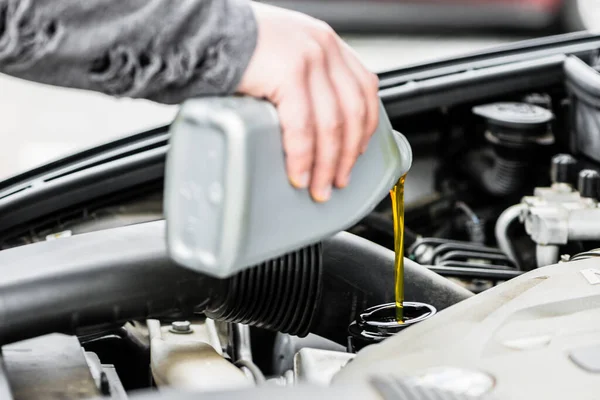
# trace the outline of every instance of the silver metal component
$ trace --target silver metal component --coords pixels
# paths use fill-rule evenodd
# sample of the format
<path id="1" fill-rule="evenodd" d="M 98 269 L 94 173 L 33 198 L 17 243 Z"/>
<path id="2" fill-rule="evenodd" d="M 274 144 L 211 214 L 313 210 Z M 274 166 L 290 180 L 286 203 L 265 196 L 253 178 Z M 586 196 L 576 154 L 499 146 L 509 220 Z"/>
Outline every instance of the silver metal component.
<path id="1" fill-rule="evenodd" d="M 435 247 L 426 245 L 421 245 L 416 248 L 414 253 L 415 257 L 415 261 L 422 265 L 433 265 L 433 258 Z"/>
<path id="2" fill-rule="evenodd" d="M 297 353 L 294 358 L 294 379 L 296 383 L 305 383 L 325 386 L 329 385 L 334 375 L 342 369 L 356 354 L 308 348 L 304 348 Z"/>
<path id="3" fill-rule="evenodd" d="M 179 333 L 173 333 L 170 326 L 162 326 L 159 320 L 147 320 L 150 337 L 151 363 L 151 370 L 157 386 L 189 390 L 207 391 L 237 389 L 253 386 L 253 382 L 238 368 L 224 358 L 218 332 L 214 321 L 210 319 L 206 319 L 198 321 L 192 321 L 190 325 L 191 333 L 183 335 Z"/>
<path id="4" fill-rule="evenodd" d="M 232 324 L 232 328 L 234 337 L 234 352 L 235 360 L 242 360 L 253 361 L 251 345 L 250 338 L 250 329 L 247 325 L 241 324 Z"/>
<path id="5" fill-rule="evenodd" d="M 517 258 L 508 236 L 508 228 L 513 222 L 517 221 L 525 208 L 525 204 L 518 204 L 510 207 L 503 212 L 498 219 L 495 226 L 495 235 L 498 246 L 516 265 L 517 263 Z"/>
<path id="6" fill-rule="evenodd" d="M 558 260 L 559 256 L 559 246 L 551 245 L 536 245 L 536 259 L 538 267 L 543 267 L 549 265 L 555 264 Z"/>
<path id="7" fill-rule="evenodd" d="M 295 356 L 301 349 L 306 348 L 343 352 L 345 351 L 345 347 L 335 342 L 329 340 L 317 335 L 311 334 L 303 338 L 281 333 L 276 334 L 272 363 L 275 375 L 282 375 L 287 371 L 293 369 Z"/>
<path id="8" fill-rule="evenodd" d="M 525 226 L 527 231 L 536 243 L 546 245 L 562 245 L 566 244 L 571 240 L 595 240 L 600 238 L 600 231 L 599 227 L 600 219 L 600 210 L 594 204 L 594 208 L 587 208 L 575 209 L 573 205 L 558 205 L 554 206 L 540 206 L 529 209 L 525 217 Z"/>
<path id="9" fill-rule="evenodd" d="M 35 400 L 52 398 L 69 399 L 100 398 L 101 393 L 91 373 L 83 351 L 77 337 L 58 334 L 52 334 L 8 345 L 2 347 L 2 351 L 6 373 L 12 394 L 17 400 Z M 1 399 L 12 399 L 2 395 Z"/>
<path id="10" fill-rule="evenodd" d="M 128 397 L 124 388 L 120 380 L 116 370 L 113 365 L 104 365 L 103 368 L 111 388 L 111 400 L 127 400 Z"/>
<path id="11" fill-rule="evenodd" d="M 170 332 L 180 334 L 188 334 L 193 333 L 193 331 L 191 327 L 191 323 L 188 321 L 176 321 L 171 324 L 171 327 Z"/>
<path id="12" fill-rule="evenodd" d="M 293 370 L 289 370 L 284 373 L 283 378 L 285 379 L 286 385 L 290 386 L 295 384 L 295 375 Z"/>
<path id="13" fill-rule="evenodd" d="M 241 324 L 231 324 L 232 343 L 233 351 L 233 360 L 236 362 L 241 360 L 253 363 L 251 344 L 250 339 L 250 329 L 247 325 Z M 248 378 L 254 380 L 256 384 L 256 378 L 250 369 L 242 366 L 241 369 Z"/>
<path id="14" fill-rule="evenodd" d="M 573 201 L 577 200 L 580 196 L 573 188 L 570 184 L 562 183 L 554 183 L 549 187 L 543 187 L 535 188 L 533 197 L 541 198 L 549 202 L 564 202 Z"/>
<path id="15" fill-rule="evenodd" d="M 12 395 L 10 386 L 8 380 L 8 376 L 5 364 L 4 359 L 0 352 L 0 399 L 10 400 L 14 399 Z"/>
<path id="16" fill-rule="evenodd" d="M 50 234 L 46 236 L 46 240 L 49 241 L 72 236 L 72 231 L 70 230 L 67 230 L 59 232 Z"/>
<path id="17" fill-rule="evenodd" d="M 568 243 L 568 212 L 559 205 L 558 207 L 550 206 L 540 206 L 525 210 L 525 227 L 526 231 L 531 237 L 533 241 L 541 245 L 546 245 L 550 244 L 563 245 Z"/>
<path id="18" fill-rule="evenodd" d="M 91 373 L 96 385 L 102 394 L 107 398 L 113 400 L 125 400 L 128 398 L 125 390 L 113 365 L 102 364 L 98 356 L 92 352 L 85 352 L 85 357 Z"/>
<path id="19" fill-rule="evenodd" d="M 514 210 L 521 209 L 520 220 L 524 223 L 526 231 L 537 245 L 536 254 L 538 267 L 554 264 L 559 261 L 559 246 L 565 245 L 571 241 L 580 240 L 595 240 L 600 239 L 600 209 L 596 200 L 583 197 L 569 185 L 561 183 L 555 183 L 550 187 L 536 188 L 533 196 L 524 197 L 521 203 L 506 210 L 503 216 L 507 214 L 506 218 L 511 217 Z M 504 238 L 500 231 L 505 222 L 499 219 L 496 229 L 496 234 L 500 246 L 506 253 L 510 254 L 505 247 Z"/>
<path id="20" fill-rule="evenodd" d="M 102 375 L 103 371 L 101 362 L 99 358 L 96 353 L 90 352 L 85 352 L 84 354 L 86 361 L 88 365 L 93 378 L 99 390 L 102 391 Z"/>
<path id="21" fill-rule="evenodd" d="M 284 372 L 281 376 L 278 376 L 273 378 L 267 379 L 266 383 L 267 385 L 284 387 L 293 386 L 295 383 L 294 372 L 293 370 L 289 370 Z"/>
<path id="22" fill-rule="evenodd" d="M 113 366 L 101 364 L 100 360 L 95 353 L 84 353 L 77 337 L 58 334 L 53 334 L 5 346 L 1 349 L 3 354 L 0 358 L 0 400 L 16 400 L 69 399 L 100 398 L 114 400 L 126 400 L 128 397 Z"/>
<path id="23" fill-rule="evenodd" d="M 568 262 L 572 262 L 589 259 L 592 258 L 596 258 L 600 257 L 600 248 L 588 250 L 571 256 L 569 256 Z"/>
<path id="24" fill-rule="evenodd" d="M 568 224 L 568 236 L 570 240 L 595 240 L 600 238 L 600 208 L 596 208 L 592 210 L 575 210 L 570 213 Z"/>

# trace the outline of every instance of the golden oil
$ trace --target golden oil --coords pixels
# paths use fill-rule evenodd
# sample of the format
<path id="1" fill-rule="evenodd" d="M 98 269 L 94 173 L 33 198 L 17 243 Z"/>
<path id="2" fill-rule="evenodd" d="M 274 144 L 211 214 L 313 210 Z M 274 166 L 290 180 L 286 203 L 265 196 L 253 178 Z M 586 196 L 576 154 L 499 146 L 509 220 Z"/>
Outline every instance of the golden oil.
<path id="1" fill-rule="evenodd" d="M 394 230 L 395 271 L 395 292 L 396 320 L 399 323 L 403 323 L 404 317 L 403 309 L 404 297 L 404 187 L 406 175 L 403 175 L 390 192 L 392 203 L 393 212 Z"/>

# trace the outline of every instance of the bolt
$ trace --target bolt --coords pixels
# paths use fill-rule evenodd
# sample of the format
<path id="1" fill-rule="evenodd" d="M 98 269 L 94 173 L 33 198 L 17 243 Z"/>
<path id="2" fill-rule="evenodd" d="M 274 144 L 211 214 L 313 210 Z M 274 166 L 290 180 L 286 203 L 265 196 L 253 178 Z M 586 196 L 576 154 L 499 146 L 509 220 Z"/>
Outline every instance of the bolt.
<path id="1" fill-rule="evenodd" d="M 560 262 L 564 263 L 565 262 L 569 262 L 571 257 L 571 256 L 567 254 L 562 254 L 560 258 Z"/>
<path id="2" fill-rule="evenodd" d="M 111 389 L 107 374 L 103 371 L 100 376 L 100 389 L 101 393 L 105 396 L 109 396 L 111 393 Z"/>
<path id="3" fill-rule="evenodd" d="M 194 332 L 191 328 L 191 323 L 188 321 L 176 321 L 171 324 L 170 332 L 178 334 L 188 334 Z"/>

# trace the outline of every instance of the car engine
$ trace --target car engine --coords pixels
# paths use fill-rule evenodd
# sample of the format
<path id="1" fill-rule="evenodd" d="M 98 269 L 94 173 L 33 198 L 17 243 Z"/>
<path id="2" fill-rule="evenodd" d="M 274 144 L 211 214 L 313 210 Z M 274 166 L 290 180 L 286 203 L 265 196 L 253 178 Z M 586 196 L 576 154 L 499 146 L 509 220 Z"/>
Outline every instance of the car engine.
<path id="1" fill-rule="evenodd" d="M 406 301 L 420 306 L 416 321 L 395 331 L 385 324 L 373 324 L 369 318 L 394 299 L 394 236 L 391 201 L 388 197 L 355 226 L 317 243 L 221 279 L 182 268 L 171 261 L 166 248 L 163 202 L 164 161 L 168 148 L 168 127 L 135 135 L 67 158 L 0 183 L 0 343 L 0 398 L 9 400 L 66 399 L 140 399 L 253 398 L 467 399 L 596 398 L 594 389 L 600 384 L 600 69 L 600 37 L 584 34 L 536 41 L 468 57 L 417 66 L 381 74 L 381 97 L 393 124 L 411 142 L 415 159 L 406 181 L 405 230 L 405 267 Z"/>

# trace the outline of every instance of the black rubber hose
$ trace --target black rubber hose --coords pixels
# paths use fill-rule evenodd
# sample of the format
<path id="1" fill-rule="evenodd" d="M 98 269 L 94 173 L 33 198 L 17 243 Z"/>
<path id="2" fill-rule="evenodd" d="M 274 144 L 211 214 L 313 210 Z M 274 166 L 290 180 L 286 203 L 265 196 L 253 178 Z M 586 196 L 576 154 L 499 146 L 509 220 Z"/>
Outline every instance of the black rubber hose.
<path id="1" fill-rule="evenodd" d="M 4 344 L 54 332 L 73 333 L 76 328 L 122 322 L 130 319 L 161 315 L 175 311 L 191 312 L 199 305 L 205 304 L 222 290 L 223 282 L 176 266 L 166 258 L 163 223 L 145 223 L 143 224 L 106 230 L 23 246 L 0 252 L 0 343 Z"/>
<path id="2" fill-rule="evenodd" d="M 507 196 L 515 193 L 525 185 L 529 176 L 527 173 L 531 163 L 523 160 L 506 158 L 497 154 L 490 159 L 487 153 L 475 151 L 469 154 L 467 158 L 467 170 L 473 177 L 481 187 L 485 189 L 488 193 L 494 196 Z"/>
<path id="3" fill-rule="evenodd" d="M 300 250 L 241 272 L 229 279 L 225 290 L 212 300 L 205 314 L 214 319 L 244 324 L 304 337 L 309 333 L 316 306 L 321 297 L 323 285 L 322 280 L 322 250 L 320 245 L 315 245 Z"/>
<path id="4" fill-rule="evenodd" d="M 372 212 L 366 216 L 359 224 L 362 224 L 375 231 L 383 233 L 389 235 L 392 239 L 394 236 L 394 227 L 392 217 L 378 212 Z M 404 244 L 405 248 L 412 246 L 418 239 L 418 235 L 410 229 L 405 227 L 404 232 Z"/>
<path id="5" fill-rule="evenodd" d="M 0 282 L 0 343 L 4 344 L 53 332 L 74 333 L 78 328 L 97 327 L 124 322 L 128 320 L 163 316 L 176 312 L 190 315 L 194 312 L 214 308 L 223 313 L 217 317 L 234 322 L 242 322 L 292 334 L 307 334 L 314 307 L 310 310 L 309 304 L 314 304 L 321 290 L 321 250 L 318 244 L 247 270 L 228 280 L 220 280 L 179 267 L 168 258 L 165 246 L 164 220 L 74 236 L 57 240 L 36 243 L 0 252 L 0 264 L 2 271 Z M 278 307 L 269 306 L 270 301 L 266 287 L 273 284 L 286 288 Z M 276 312 L 273 317 L 263 314 L 264 310 Z"/>
<path id="6" fill-rule="evenodd" d="M 24 246 L 0 252 L 0 265 L 3 270 L 0 282 L 0 345 L 53 332 L 73 333 L 77 328 L 102 325 L 162 315 L 176 311 L 187 313 L 207 310 L 210 314 L 230 320 L 301 335 L 309 331 L 344 344 L 347 325 L 364 307 L 389 301 L 393 295 L 393 252 L 368 241 L 346 233 L 341 233 L 324 242 L 322 259 L 318 247 L 309 248 L 245 271 L 230 280 L 219 280 L 178 267 L 166 255 L 163 220 L 86 234 Z M 469 296 L 469 292 L 416 264 L 406 262 L 406 299 L 423 301 L 442 309 Z M 273 295 L 273 290 L 280 290 L 280 295 Z"/>
<path id="7" fill-rule="evenodd" d="M 475 278 L 480 279 L 487 279 L 496 281 L 503 280 L 509 280 L 521 275 L 525 272 L 513 269 L 493 268 L 488 266 L 487 268 L 483 265 L 469 266 L 469 263 L 453 262 L 452 265 L 443 265 L 430 267 L 431 270 L 448 277 L 467 278 L 471 279 Z"/>
<path id="8" fill-rule="evenodd" d="M 485 224 L 467 204 L 459 200 L 456 204 L 456 208 L 464 213 L 467 218 L 466 224 L 466 229 L 469 236 L 469 241 L 475 243 L 479 244 L 484 245 L 486 241 L 485 228 Z"/>

